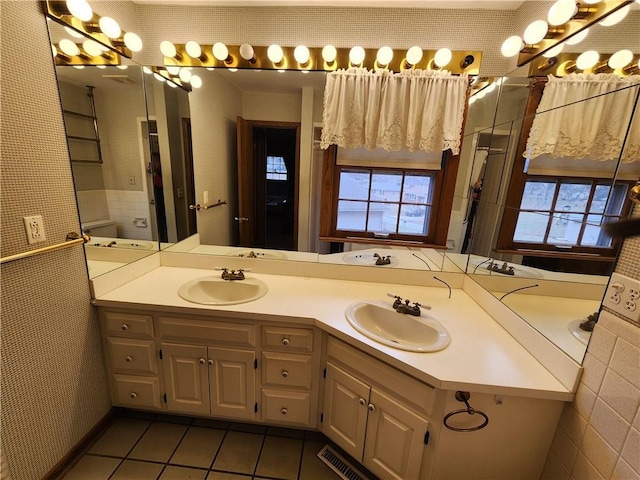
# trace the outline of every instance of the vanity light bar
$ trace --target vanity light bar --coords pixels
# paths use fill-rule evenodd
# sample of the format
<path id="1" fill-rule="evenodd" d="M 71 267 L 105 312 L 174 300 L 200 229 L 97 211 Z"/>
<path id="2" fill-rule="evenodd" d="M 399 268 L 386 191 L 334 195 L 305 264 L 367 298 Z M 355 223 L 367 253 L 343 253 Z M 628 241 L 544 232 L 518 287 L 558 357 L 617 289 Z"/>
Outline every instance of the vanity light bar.
<path id="1" fill-rule="evenodd" d="M 97 56 L 91 55 L 84 50 L 82 44 L 76 44 L 79 53 L 75 55 L 69 55 L 64 53 L 58 44 L 53 44 L 55 55 L 55 64 L 62 66 L 84 66 L 93 65 L 116 66 L 121 65 L 121 57 L 118 55 L 110 51 L 103 52 L 102 54 Z"/>
<path id="2" fill-rule="evenodd" d="M 353 67 L 349 59 L 350 48 L 336 48 L 336 56 L 334 61 L 329 63 L 324 60 L 322 54 L 323 47 L 309 47 L 309 56 L 307 63 L 301 64 L 295 59 L 295 51 L 297 47 L 280 47 L 282 51 L 282 58 L 277 64 L 268 58 L 268 46 L 253 46 L 253 56 L 246 60 L 241 54 L 239 45 L 227 45 L 228 55 L 225 60 L 220 60 L 212 54 L 212 45 L 201 45 L 203 56 L 199 58 L 193 58 L 187 54 L 185 44 L 175 44 L 176 53 L 174 57 L 164 57 L 164 66 L 188 66 L 195 67 L 251 69 L 309 71 L 331 71 Z M 465 73 L 469 75 L 478 75 L 482 58 L 482 51 L 452 51 L 451 61 L 443 68 L 455 74 Z M 396 50 L 394 56 L 384 68 L 397 72 L 413 68 L 422 69 L 439 70 L 434 61 L 437 50 L 424 50 L 422 59 L 414 65 L 407 64 L 406 58 L 407 50 Z M 362 64 L 357 66 L 372 70 L 382 68 L 376 61 L 378 49 L 364 49 L 365 56 Z M 243 52 L 245 53 L 246 43 Z"/>
<path id="3" fill-rule="evenodd" d="M 539 58 L 542 54 L 571 37 L 602 20 L 604 18 L 628 5 L 632 4 L 636 0 L 603 0 L 595 4 L 586 4 L 579 2 L 579 8 L 577 12 L 568 22 L 563 25 L 550 27 L 548 32 L 543 39 L 533 45 L 525 43 L 518 56 L 517 64 L 519 68 Z M 541 62 L 545 63 L 546 59 Z"/>
<path id="4" fill-rule="evenodd" d="M 613 73 L 620 77 L 624 77 L 630 75 L 638 75 L 640 69 L 633 67 L 639 62 L 640 58 L 636 55 L 633 60 L 621 68 L 613 69 L 608 65 L 609 60 L 614 54 L 600 54 L 598 62 L 592 67 L 584 70 L 580 70 L 577 65 L 577 60 L 580 53 L 566 53 L 562 52 L 554 57 L 548 58 L 539 57 L 533 60 L 529 66 L 529 77 L 546 77 L 547 75 L 564 76 L 574 72 L 591 74 L 594 73 Z"/>

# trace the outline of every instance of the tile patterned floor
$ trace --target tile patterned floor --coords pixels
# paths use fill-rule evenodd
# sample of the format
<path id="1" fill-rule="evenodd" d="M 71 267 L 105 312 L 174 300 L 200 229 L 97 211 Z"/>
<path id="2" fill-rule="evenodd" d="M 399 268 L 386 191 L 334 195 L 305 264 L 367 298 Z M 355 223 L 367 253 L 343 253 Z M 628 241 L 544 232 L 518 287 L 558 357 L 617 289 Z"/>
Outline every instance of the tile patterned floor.
<path id="1" fill-rule="evenodd" d="M 119 413 L 114 422 L 59 480 L 333 480 L 340 478 L 317 458 L 316 454 L 328 441 L 321 433 L 317 432 L 227 422 L 205 419 L 124 411 Z"/>

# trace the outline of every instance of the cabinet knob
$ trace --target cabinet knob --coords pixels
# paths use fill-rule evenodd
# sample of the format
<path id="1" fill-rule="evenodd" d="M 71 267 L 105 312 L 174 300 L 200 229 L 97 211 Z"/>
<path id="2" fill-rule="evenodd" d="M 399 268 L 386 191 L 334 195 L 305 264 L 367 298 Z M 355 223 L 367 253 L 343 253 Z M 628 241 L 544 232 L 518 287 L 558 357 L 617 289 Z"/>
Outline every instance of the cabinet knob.
<path id="1" fill-rule="evenodd" d="M 137 393 L 135 392 L 131 392 L 130 394 L 130 398 L 133 399 L 137 398 Z"/>
<path id="2" fill-rule="evenodd" d="M 365 399 L 361 398 L 359 400 L 359 404 L 362 406 L 366 405 L 366 403 Z"/>
<path id="3" fill-rule="evenodd" d="M 125 361 L 127 362 L 131 362 L 133 358 L 131 358 L 133 357 L 129 355 L 125 357 Z"/>
<path id="4" fill-rule="evenodd" d="M 203 365 L 207 362 L 206 361 L 204 358 L 200 358 L 199 360 L 199 364 L 202 365 Z"/>
<path id="5" fill-rule="evenodd" d="M 286 346 L 289 345 L 290 342 L 288 338 L 285 338 L 282 340 L 282 344 Z"/>
<path id="6" fill-rule="evenodd" d="M 282 372 L 282 377 L 287 378 L 289 374 L 288 371 L 284 370 Z"/>
<path id="7" fill-rule="evenodd" d="M 215 362 L 211 359 L 209 359 L 207 363 L 208 363 L 208 365 L 212 366 L 214 363 Z"/>
<path id="8" fill-rule="evenodd" d="M 128 324 L 122 324 L 121 326 L 121 330 L 125 331 L 129 329 L 129 328 Z"/>
<path id="9" fill-rule="evenodd" d="M 375 405 L 371 404 L 368 405 L 368 410 L 372 412 L 374 412 L 376 409 Z"/>
<path id="10" fill-rule="evenodd" d="M 287 408 L 282 408 L 281 411 L 282 415 L 287 415 L 288 411 Z"/>

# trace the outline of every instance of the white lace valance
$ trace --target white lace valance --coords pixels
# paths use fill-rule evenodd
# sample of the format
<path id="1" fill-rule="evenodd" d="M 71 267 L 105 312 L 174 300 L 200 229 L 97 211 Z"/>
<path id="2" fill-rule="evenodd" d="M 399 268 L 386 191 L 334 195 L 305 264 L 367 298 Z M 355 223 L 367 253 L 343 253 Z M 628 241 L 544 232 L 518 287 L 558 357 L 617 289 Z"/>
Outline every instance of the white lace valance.
<path id="1" fill-rule="evenodd" d="M 585 158 L 598 161 L 617 160 L 622 152 L 622 162 L 627 163 L 640 160 L 640 111 L 636 111 L 629 131 L 627 131 L 640 85 L 640 75 L 621 78 L 613 74 L 572 74 L 563 78 L 549 77 L 533 122 L 524 156 L 530 159 L 530 166 L 535 168 L 536 158 L 543 155 L 559 158 L 565 157 L 578 161 Z"/>
<path id="2" fill-rule="evenodd" d="M 450 148 L 455 156 L 459 154 L 468 80 L 467 75 L 455 76 L 445 71 L 408 70 L 398 73 L 382 70 L 370 72 L 365 69 L 351 69 L 328 73 L 325 89 L 321 149 L 333 144 L 346 148 L 365 147 L 370 150 L 380 148 L 390 151 L 408 150 L 412 152 L 420 150 L 428 152 L 441 152 Z"/>

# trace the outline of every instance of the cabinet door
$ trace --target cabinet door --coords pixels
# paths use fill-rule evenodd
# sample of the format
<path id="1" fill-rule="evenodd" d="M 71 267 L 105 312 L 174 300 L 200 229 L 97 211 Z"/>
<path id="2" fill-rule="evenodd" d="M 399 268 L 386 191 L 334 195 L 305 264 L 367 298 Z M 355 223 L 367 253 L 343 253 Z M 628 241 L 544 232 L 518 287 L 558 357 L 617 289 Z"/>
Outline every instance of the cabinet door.
<path id="1" fill-rule="evenodd" d="M 203 346 L 195 346 L 171 344 L 162 344 L 164 375 L 168 410 L 187 413 L 209 414 L 210 410 L 209 403 L 209 386 L 207 360 L 207 348 Z"/>
<path id="2" fill-rule="evenodd" d="M 211 414 L 242 419 L 256 419 L 255 366 L 254 368 L 255 351 L 250 351 L 209 347 L 208 352 L 210 363 L 209 371 L 210 375 Z"/>
<path id="3" fill-rule="evenodd" d="M 327 372 L 326 377 L 324 410 L 323 414 L 322 429 L 323 433 L 358 461 L 362 460 L 367 418 L 367 408 L 370 390 L 369 386 L 348 374 L 331 363 L 327 363 L 326 368 Z"/>
<path id="4" fill-rule="evenodd" d="M 371 393 L 367 426 L 366 442 L 363 460 L 363 465 L 380 478 L 391 479 L 418 479 L 420 471 L 424 449 L 424 438 L 427 431 L 428 421 L 374 389 Z"/>

